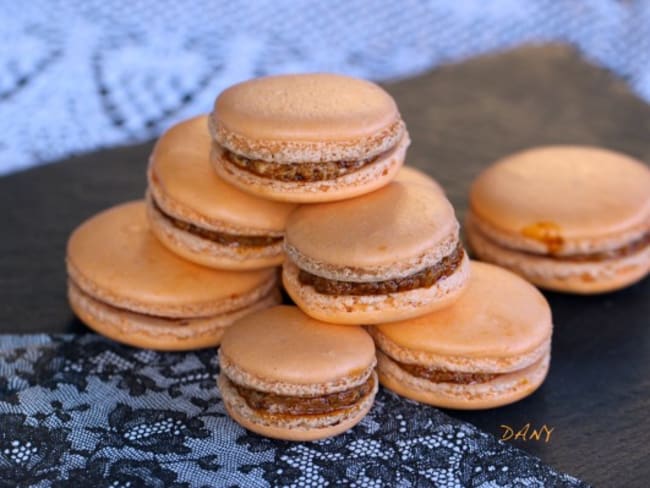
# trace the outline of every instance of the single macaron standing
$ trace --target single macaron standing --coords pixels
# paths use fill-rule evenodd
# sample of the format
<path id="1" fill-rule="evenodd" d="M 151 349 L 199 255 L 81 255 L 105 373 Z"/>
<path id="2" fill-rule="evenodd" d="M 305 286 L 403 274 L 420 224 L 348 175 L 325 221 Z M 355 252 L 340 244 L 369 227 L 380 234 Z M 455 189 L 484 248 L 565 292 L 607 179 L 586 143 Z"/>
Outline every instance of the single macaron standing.
<path id="1" fill-rule="evenodd" d="M 378 388 L 377 376 L 374 370 L 376 362 L 374 345 L 371 337 L 363 328 L 329 324 L 312 319 L 295 307 L 279 306 L 246 317 L 227 330 L 219 352 L 220 372 L 218 382 L 222 398 L 229 415 L 244 428 L 268 437 L 298 441 L 316 440 L 340 434 L 357 424 L 371 408 Z"/>
<path id="2" fill-rule="evenodd" d="M 163 350 L 186 350 L 218 345 L 225 328 L 248 313 L 277 304 L 280 300 L 277 284 L 277 271 L 273 269 L 240 272 L 216 270 L 196 265 L 177 256 L 162 246 L 149 229 L 143 200 L 113 207 L 96 215 L 85 222 L 73 232 L 68 242 L 66 260 L 67 264 L 69 301 L 74 312 L 83 322 L 99 333 L 117 341 L 134 346 Z"/>
<path id="3" fill-rule="evenodd" d="M 459 239 L 459 226 L 451 204 L 439 190 L 429 184 L 394 181 L 383 188 L 355 199 L 300 207 L 289 216 L 285 241 L 286 258 L 283 268 L 283 283 L 290 296 L 305 313 L 324 321 L 343 324 L 364 324 L 390 322 L 423 314 L 449 305 L 463 292 L 469 273 L 469 263 Z"/>
<path id="4" fill-rule="evenodd" d="M 543 383 L 548 371 L 550 360 L 552 321 L 550 308 L 545 299 L 535 287 L 509 271 L 490 264 L 473 261 L 470 282 L 466 292 L 451 306 L 433 313 L 409 320 L 373 326 L 368 328 L 376 343 L 380 384 L 405 397 L 440 407 L 458 409 L 479 409 L 497 407 L 517 401 L 531 394 Z"/>
<path id="5" fill-rule="evenodd" d="M 295 205 L 267 200 L 246 193 L 227 183 L 217 176 L 211 166 L 209 159 L 211 143 L 206 116 L 199 116 L 180 123 L 164 133 L 155 145 L 149 164 L 147 208 L 152 231 L 166 247 L 186 259 L 210 267 L 239 270 L 260 268 L 278 265 L 284 260 L 282 244 L 286 220 Z"/>
<path id="6" fill-rule="evenodd" d="M 339 200 L 354 197 L 384 186 L 393 178 L 402 164 L 410 140 L 393 98 L 376 84 L 355 78 L 331 74 L 301 74 L 264 77 L 233 85 L 218 96 L 210 120 L 210 129 L 215 142 L 212 153 L 213 166 L 222 178 L 248 192 L 271 199 L 293 202 L 318 202 Z"/>
<path id="7" fill-rule="evenodd" d="M 480 174 L 471 187 L 470 207 L 465 226 L 470 247 L 479 258 L 507 267 L 542 287 L 554 290 L 588 294 L 620 289 L 643 279 L 650 271 L 650 169 L 642 163 L 622 154 L 600 148 L 573 146 L 551 146 L 536 148 L 517 153 L 498 162 Z"/>

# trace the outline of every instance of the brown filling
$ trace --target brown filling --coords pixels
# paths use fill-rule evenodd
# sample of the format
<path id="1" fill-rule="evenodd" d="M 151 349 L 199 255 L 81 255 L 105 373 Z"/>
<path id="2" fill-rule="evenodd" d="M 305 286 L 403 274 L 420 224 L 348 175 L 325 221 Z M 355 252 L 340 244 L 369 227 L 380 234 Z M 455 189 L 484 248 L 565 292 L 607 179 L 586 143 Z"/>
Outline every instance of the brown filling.
<path id="1" fill-rule="evenodd" d="M 241 397 L 245 400 L 249 407 L 258 410 L 265 411 L 275 414 L 302 415 L 325 414 L 353 406 L 370 393 L 374 387 L 374 377 L 372 374 L 365 383 L 359 386 L 340 392 L 318 396 L 304 397 L 281 395 L 256 390 L 232 383 Z"/>
<path id="2" fill-rule="evenodd" d="M 422 378 L 435 383 L 473 384 L 489 382 L 501 375 L 497 373 L 480 373 L 460 372 L 427 368 L 423 366 L 403 363 L 393 360 L 397 363 L 399 367 L 411 375 L 417 377 Z"/>
<path id="3" fill-rule="evenodd" d="M 464 251 L 462 246 L 459 242 L 453 252 L 431 267 L 426 268 L 407 277 L 375 282 L 352 282 L 332 280 L 312 274 L 304 270 L 299 270 L 299 280 L 301 284 L 311 286 L 319 293 L 327 295 L 375 295 L 408 291 L 419 288 L 428 288 L 441 279 L 450 276 L 456 270 L 463 258 Z"/>
<path id="4" fill-rule="evenodd" d="M 381 154 L 373 157 L 359 160 L 344 161 L 290 163 L 280 163 L 249 159 L 225 149 L 223 151 L 225 159 L 242 169 L 261 177 L 287 182 L 314 182 L 333 179 L 356 171 L 367 165 L 372 164 L 380 158 Z"/>
<path id="5" fill-rule="evenodd" d="M 554 259 L 565 261 L 590 262 L 598 262 L 618 258 L 622 258 L 636 253 L 648 246 L 650 246 L 650 232 L 648 232 L 638 239 L 630 243 L 615 249 L 599 252 L 560 256 L 551 254 Z"/>
<path id="6" fill-rule="evenodd" d="M 273 245 L 282 241 L 283 237 L 267 236 L 251 236 L 230 234 L 206 229 L 202 228 L 191 223 L 185 222 L 174 217 L 164 212 L 155 201 L 153 203 L 158 212 L 162 215 L 173 225 L 179 229 L 197 236 L 226 246 L 235 247 L 261 247 Z"/>

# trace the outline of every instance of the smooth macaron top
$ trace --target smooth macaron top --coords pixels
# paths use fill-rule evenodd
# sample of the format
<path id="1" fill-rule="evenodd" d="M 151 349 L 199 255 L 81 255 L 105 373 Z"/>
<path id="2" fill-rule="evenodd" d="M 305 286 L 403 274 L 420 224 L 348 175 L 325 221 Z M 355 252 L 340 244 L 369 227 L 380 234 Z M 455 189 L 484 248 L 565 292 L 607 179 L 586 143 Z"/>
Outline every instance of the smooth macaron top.
<path id="1" fill-rule="evenodd" d="M 360 327 L 345 326 L 330 324 L 310 318 L 296 307 L 286 306 L 278 306 L 247 316 L 240 320 L 225 332 L 222 340 L 220 354 L 225 356 L 240 370 L 246 374 L 262 380 L 267 384 L 275 382 L 285 384 L 305 385 L 343 382 L 347 377 L 360 375 L 373 366 L 375 359 L 374 343 L 368 333 Z"/>
<path id="2" fill-rule="evenodd" d="M 73 280 L 87 292 L 116 306 L 167 316 L 190 316 L 198 314 L 208 315 L 224 309 L 234 309 L 224 305 L 229 302 L 236 303 L 237 299 L 254 291 L 272 280 L 275 269 L 239 272 L 218 270 L 200 266 L 184 260 L 167 250 L 151 233 L 146 219 L 144 202 L 136 201 L 110 208 L 88 219 L 72 233 L 67 245 L 67 259 Z"/>
<path id="3" fill-rule="evenodd" d="M 280 233 L 284 231 L 286 220 L 295 205 L 262 199 L 244 192 L 225 182 L 217 176 L 209 161 L 212 142 L 208 131 L 207 116 L 203 115 L 187 120 L 176 125 L 163 134 L 156 144 L 150 159 L 149 176 L 151 189 L 158 204 L 168 213 L 196 224 L 223 230 L 232 227 L 253 236 L 258 232 L 267 232 Z"/>
<path id="4" fill-rule="evenodd" d="M 424 185 L 439 191 L 444 195 L 444 190 L 438 182 L 427 174 L 413 167 L 407 166 L 402 166 L 396 176 L 394 180 L 398 182 Z"/>
<path id="5" fill-rule="evenodd" d="M 650 169 L 642 163 L 626 155 L 601 148 L 581 146 L 549 146 L 536 148 L 514 154 L 496 163 L 480 174 L 473 184 L 470 193 L 470 209 L 479 219 L 504 232 L 522 234 L 527 237 L 550 232 L 564 239 L 596 238 L 621 233 L 640 226 L 647 226 L 650 218 Z"/>
<path id="6" fill-rule="evenodd" d="M 272 76 L 254 79 L 237 84 L 223 91 L 216 100 L 211 120 L 217 141 L 232 151 L 251 157 L 288 162 L 336 160 L 356 154 L 369 157 L 393 146 L 402 136 L 404 129 L 396 126 L 401 120 L 396 104 L 390 95 L 379 86 L 371 82 L 346 76 L 321 73 Z M 299 143 L 293 146 L 296 151 L 283 151 L 281 147 L 274 147 L 273 143 Z M 384 145 L 381 140 L 387 137 L 392 140 Z M 328 148 L 327 142 L 339 144 Z M 356 148 L 357 143 L 364 147 Z M 264 140 L 270 144 L 265 147 Z"/>
<path id="7" fill-rule="evenodd" d="M 291 214 L 287 223 L 286 242 L 288 248 L 294 248 L 309 259 L 324 264 L 355 268 L 372 268 L 415 258 L 426 253 L 450 237 L 456 238 L 458 226 L 452 206 L 442 193 L 430 185 L 393 181 L 384 188 L 354 199 L 331 203 L 318 204 L 300 207 Z"/>
<path id="8" fill-rule="evenodd" d="M 389 342 L 407 350 L 437 355 L 485 358 L 497 358 L 521 355 L 534 351 L 550 338 L 552 331 L 552 320 L 550 308 L 544 297 L 533 285 L 511 272 L 499 267 L 482 262 L 472 261 L 472 270 L 468 288 L 454 304 L 441 310 L 413 319 L 374 326 Z"/>

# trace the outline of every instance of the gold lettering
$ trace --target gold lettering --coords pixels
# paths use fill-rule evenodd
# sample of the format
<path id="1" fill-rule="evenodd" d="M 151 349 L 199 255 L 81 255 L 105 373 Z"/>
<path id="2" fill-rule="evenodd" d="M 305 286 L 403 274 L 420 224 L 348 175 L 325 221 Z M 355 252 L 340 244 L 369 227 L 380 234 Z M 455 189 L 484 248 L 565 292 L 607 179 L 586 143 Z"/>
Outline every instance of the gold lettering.
<path id="1" fill-rule="evenodd" d="M 501 424 L 503 425 L 500 425 L 500 428 L 504 429 L 504 431 L 500 439 L 505 441 L 509 440 L 513 437 L 514 433 L 514 431 L 510 426 Z"/>
<path id="2" fill-rule="evenodd" d="M 550 440 L 551 435 L 554 430 L 554 426 L 553 428 L 548 428 L 545 423 L 540 430 L 546 430 L 547 432 L 545 440 L 545 443 L 548 443 Z"/>
<path id="3" fill-rule="evenodd" d="M 524 441 L 528 440 L 527 439 L 527 434 L 530 427 L 530 423 L 527 423 L 520 429 L 514 437 L 515 440 L 521 439 Z"/>
<path id="4" fill-rule="evenodd" d="M 534 428 L 529 437 L 529 440 L 534 440 L 539 441 L 542 433 L 543 429 L 538 429 L 540 430 L 535 429 Z"/>
<path id="5" fill-rule="evenodd" d="M 541 425 L 539 428 L 531 428 L 531 423 L 529 422 L 522 426 L 519 430 L 515 431 L 513 427 L 505 424 L 501 424 L 500 427 L 503 431 L 500 440 L 504 441 L 513 440 L 521 440 L 525 442 L 530 441 L 541 441 L 548 443 L 555 428 L 554 427 L 550 427 L 546 424 Z"/>

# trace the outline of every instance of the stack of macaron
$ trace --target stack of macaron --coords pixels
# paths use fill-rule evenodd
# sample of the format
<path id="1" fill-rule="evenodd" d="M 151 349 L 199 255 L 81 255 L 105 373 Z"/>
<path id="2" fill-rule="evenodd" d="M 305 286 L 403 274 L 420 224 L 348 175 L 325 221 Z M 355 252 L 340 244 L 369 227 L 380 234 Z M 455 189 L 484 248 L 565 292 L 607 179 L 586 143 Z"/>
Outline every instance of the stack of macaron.
<path id="1" fill-rule="evenodd" d="M 228 414 L 241 425 L 265 436 L 294 440 L 313 440 L 337 434 L 357 424 L 371 407 L 379 384 L 407 398 L 442 407 L 472 409 L 504 405 L 529 395 L 542 384 L 549 368 L 552 326 L 551 308 L 539 291 L 517 273 L 540 285 L 569 290 L 576 280 L 586 284 L 582 291 L 606 290 L 638 279 L 648 273 L 648 169 L 630 161 L 621 162 L 620 187 L 632 188 L 616 203 L 603 194 L 605 181 L 612 179 L 616 164 L 595 176 L 588 164 L 543 167 L 527 156 L 495 165 L 479 177 L 473 188 L 467 227 L 471 245 L 478 255 L 515 271 L 469 260 L 461 242 L 455 212 L 440 186 L 425 174 L 403 165 L 410 138 L 394 101 L 379 85 L 331 73 L 266 77 L 238 84 L 221 93 L 209 115 L 196 117 L 172 127 L 157 141 L 150 159 L 145 200 L 120 205 L 87 220 L 70 237 L 67 254 L 70 303 L 79 317 L 97 332 L 131 345 L 171 351 L 221 345 L 219 387 Z M 570 180 L 592 181 L 594 190 L 576 190 L 571 210 L 562 209 L 558 199 L 546 198 L 543 191 L 567 192 L 562 170 Z M 279 306 L 280 265 L 282 285 L 296 306 Z M 604 232 L 596 232 L 597 213 L 604 214 Z M 592 208 L 582 200 L 600 191 Z M 615 156 L 593 153 L 607 161 Z M 558 238 L 558 224 L 567 230 Z"/>
<path id="2" fill-rule="evenodd" d="M 410 138 L 393 99 L 375 84 L 328 74 L 263 78 L 231 87 L 219 96 L 208 122 L 213 140 L 210 164 L 224 181 L 249 194 L 271 200 L 299 204 L 288 216 L 284 225 L 282 283 L 296 306 L 280 306 L 248 315 L 226 331 L 221 345 L 219 385 L 224 404 L 231 417 L 248 429 L 270 437 L 294 440 L 313 440 L 341 433 L 359 422 L 370 409 L 379 383 L 403 396 L 434 405 L 455 408 L 485 408 L 510 403 L 530 394 L 543 382 L 549 367 L 552 324 L 549 306 L 535 287 L 506 270 L 478 263 L 474 272 L 461 242 L 455 212 L 440 186 L 428 176 L 402 165 Z"/>

